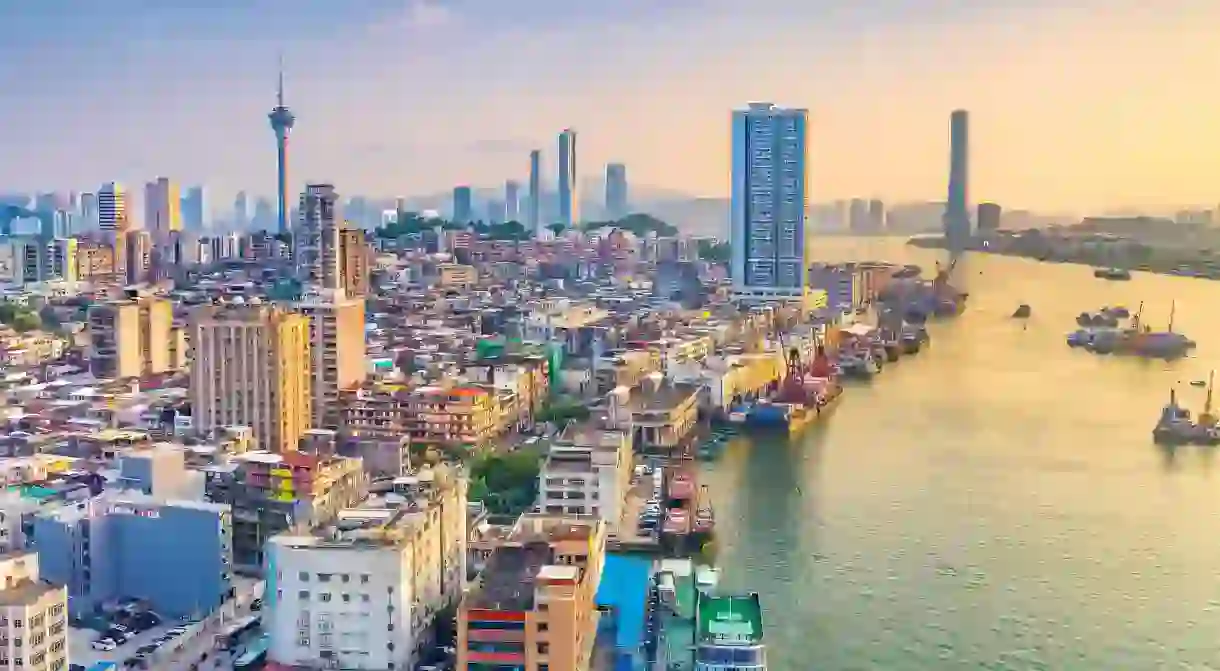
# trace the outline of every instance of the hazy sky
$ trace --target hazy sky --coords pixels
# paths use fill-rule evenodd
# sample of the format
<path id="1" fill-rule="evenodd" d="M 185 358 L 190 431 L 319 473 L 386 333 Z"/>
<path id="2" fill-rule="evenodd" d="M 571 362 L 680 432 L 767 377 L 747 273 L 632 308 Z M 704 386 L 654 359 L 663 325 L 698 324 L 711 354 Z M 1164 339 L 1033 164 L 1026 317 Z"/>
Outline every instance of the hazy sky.
<path id="1" fill-rule="evenodd" d="M 728 192 L 728 111 L 753 99 L 811 109 L 811 193 L 814 200 L 878 194 L 888 199 L 943 198 L 947 169 L 947 115 L 956 106 L 972 112 L 972 198 L 997 200 L 1011 206 L 1082 209 L 1126 205 L 1220 202 L 1220 3 L 1213 0 L 856 0 L 209 0 L 4 0 L 0 8 L 6 38 L 0 45 L 0 186 L 19 189 L 90 188 L 105 180 L 142 181 L 163 174 L 187 183 L 206 182 L 224 195 L 242 186 L 266 194 L 274 187 L 273 141 L 265 116 L 273 103 L 277 52 L 284 51 L 289 70 L 288 99 L 299 120 L 291 142 L 293 190 L 306 180 L 334 180 L 341 192 L 383 195 L 427 193 L 464 181 L 487 186 L 525 175 L 529 148 L 542 147 L 553 175 L 555 134 L 567 125 L 578 129 L 581 176 L 595 175 L 610 159 L 627 163 L 630 181 L 711 196 Z"/>

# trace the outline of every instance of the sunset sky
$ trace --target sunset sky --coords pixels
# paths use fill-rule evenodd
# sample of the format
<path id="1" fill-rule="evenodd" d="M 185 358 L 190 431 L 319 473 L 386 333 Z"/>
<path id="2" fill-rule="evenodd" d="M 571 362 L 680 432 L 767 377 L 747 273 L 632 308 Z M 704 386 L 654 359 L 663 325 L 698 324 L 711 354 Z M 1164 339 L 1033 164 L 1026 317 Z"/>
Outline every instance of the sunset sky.
<path id="1" fill-rule="evenodd" d="M 274 183 L 274 146 L 265 114 L 273 104 L 277 53 L 283 51 L 288 67 L 288 101 L 299 119 L 291 144 L 293 190 L 306 180 L 333 180 L 342 192 L 392 196 L 442 191 L 459 182 L 490 186 L 526 174 L 528 149 L 540 146 L 553 176 L 555 134 L 567 125 L 579 130 L 579 168 L 584 177 L 599 174 L 608 160 L 626 162 L 631 182 L 709 196 L 727 194 L 729 110 L 755 99 L 811 109 L 811 199 L 877 195 L 889 199 L 943 199 L 947 170 L 948 113 L 957 106 L 972 111 L 972 198 L 996 200 L 1011 207 L 1075 209 L 1220 202 L 1220 3 L 1213 0 L 857 0 L 210 0 L 10 0 L 0 4 L 6 39 L 0 46 L 0 189 L 89 189 L 106 180 L 138 182 L 163 174 L 185 183 L 204 182 L 223 195 L 243 187 L 270 194 Z"/>

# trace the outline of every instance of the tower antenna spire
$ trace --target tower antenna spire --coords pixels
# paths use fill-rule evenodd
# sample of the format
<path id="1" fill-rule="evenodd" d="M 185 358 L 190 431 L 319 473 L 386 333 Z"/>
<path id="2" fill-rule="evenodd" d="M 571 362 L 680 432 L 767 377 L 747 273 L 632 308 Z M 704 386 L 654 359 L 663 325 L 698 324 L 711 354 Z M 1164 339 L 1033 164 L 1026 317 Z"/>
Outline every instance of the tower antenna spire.
<path id="1" fill-rule="evenodd" d="M 279 107 L 284 107 L 284 58 L 282 52 L 278 55 L 278 77 L 277 100 Z"/>

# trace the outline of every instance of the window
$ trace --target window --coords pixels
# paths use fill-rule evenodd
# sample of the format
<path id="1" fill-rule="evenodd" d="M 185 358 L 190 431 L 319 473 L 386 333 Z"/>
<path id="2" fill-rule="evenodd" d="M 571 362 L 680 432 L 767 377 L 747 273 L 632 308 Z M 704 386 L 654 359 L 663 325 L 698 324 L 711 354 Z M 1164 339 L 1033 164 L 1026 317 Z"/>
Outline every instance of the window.
<path id="1" fill-rule="evenodd" d="M 372 577 L 368 574 L 361 574 L 360 579 L 361 584 L 368 584 L 370 581 L 370 577 Z"/>
<path id="2" fill-rule="evenodd" d="M 310 597 L 310 592 L 306 590 L 300 590 L 297 595 L 299 600 L 308 601 Z"/>
<path id="3" fill-rule="evenodd" d="M 545 655 L 549 653 L 549 643 L 542 642 L 537 644 L 537 652 L 541 655 Z"/>
<path id="4" fill-rule="evenodd" d="M 325 592 L 320 594 L 320 600 L 323 602 L 327 602 L 331 601 L 331 594 Z"/>
<path id="5" fill-rule="evenodd" d="M 308 582 L 310 578 L 310 573 L 302 571 L 298 575 L 299 580 L 304 582 Z"/>

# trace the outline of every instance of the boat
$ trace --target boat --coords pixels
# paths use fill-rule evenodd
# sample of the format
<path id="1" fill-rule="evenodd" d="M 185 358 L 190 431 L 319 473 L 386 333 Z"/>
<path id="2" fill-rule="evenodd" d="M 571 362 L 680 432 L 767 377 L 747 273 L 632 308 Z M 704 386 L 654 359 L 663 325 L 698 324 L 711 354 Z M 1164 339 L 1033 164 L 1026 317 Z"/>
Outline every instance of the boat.
<path id="1" fill-rule="evenodd" d="M 1169 401 L 1162 409 L 1161 414 L 1153 430 L 1153 439 L 1156 444 L 1166 446 L 1175 446 L 1189 444 L 1195 434 L 1194 424 L 1190 419 L 1190 412 L 1182 408 L 1177 402 L 1176 391 L 1171 389 Z"/>
<path id="2" fill-rule="evenodd" d="M 1128 319 L 1131 315 L 1130 311 L 1126 308 L 1122 306 L 1107 306 L 1102 309 L 1101 312 L 1112 316 L 1119 319 Z"/>
<path id="3" fill-rule="evenodd" d="M 824 346 L 818 345 L 813 359 L 807 367 L 801 364 L 799 350 L 790 348 L 787 359 L 787 372 L 780 388 L 773 399 L 753 404 L 747 416 L 746 425 L 753 428 L 768 430 L 784 430 L 791 434 L 798 433 L 810 424 L 827 418 L 839 400 L 843 391 L 838 382 L 838 374 L 826 354 Z"/>
<path id="4" fill-rule="evenodd" d="M 1092 341 L 1092 332 L 1085 329 L 1081 329 L 1069 334 L 1066 339 L 1067 343 L 1070 347 L 1088 347 Z"/>
<path id="5" fill-rule="evenodd" d="M 1190 383 L 1191 387 L 1201 388 L 1209 386 L 1207 380 L 1195 380 Z"/>
<path id="6" fill-rule="evenodd" d="M 1021 304 L 1016 309 L 1012 315 L 1012 318 L 1019 319 L 1025 319 L 1030 317 L 1032 313 L 1032 308 L 1027 304 Z"/>
<path id="7" fill-rule="evenodd" d="M 885 359 L 889 362 L 894 362 L 898 361 L 904 351 L 901 341 L 897 339 L 891 339 L 884 342 Z"/>
<path id="8" fill-rule="evenodd" d="M 1119 268 L 1100 268 L 1095 270 L 1093 274 L 1095 278 L 1118 281 L 1124 281 L 1132 279 L 1131 273 L 1127 270 Z"/>
<path id="9" fill-rule="evenodd" d="M 710 494 L 706 485 L 702 485 L 699 489 L 699 493 L 696 502 L 695 511 L 690 530 L 692 544 L 698 547 L 702 547 L 713 539 L 715 528 L 715 517 Z"/>
<path id="10" fill-rule="evenodd" d="M 695 657 L 694 671 L 766 671 L 767 667 L 761 600 L 757 593 L 716 595 L 700 592 L 696 600 Z"/>
<path id="11" fill-rule="evenodd" d="M 1184 357 L 1196 347 L 1196 343 L 1185 336 L 1174 331 L 1174 319 L 1176 311 L 1176 303 L 1171 303 L 1168 328 L 1164 332 L 1154 332 L 1141 322 L 1142 305 L 1134 316 L 1130 327 L 1120 332 L 1114 343 L 1114 353 L 1150 358 L 1173 360 Z"/>

